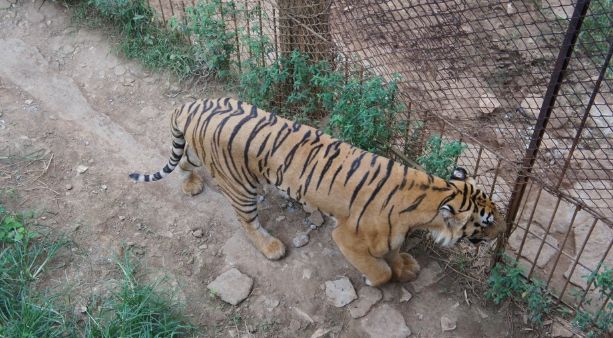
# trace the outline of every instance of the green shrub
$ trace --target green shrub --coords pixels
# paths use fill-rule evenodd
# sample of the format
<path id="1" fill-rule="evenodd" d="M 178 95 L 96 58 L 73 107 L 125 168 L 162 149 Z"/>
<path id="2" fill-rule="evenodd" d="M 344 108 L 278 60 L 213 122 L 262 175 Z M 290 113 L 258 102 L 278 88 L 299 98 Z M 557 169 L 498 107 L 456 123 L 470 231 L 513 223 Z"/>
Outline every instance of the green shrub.
<path id="1" fill-rule="evenodd" d="M 456 161 L 466 147 L 466 145 L 456 140 L 448 142 L 443 141 L 442 136 L 434 135 L 427 140 L 421 155 L 417 160 L 418 164 L 422 166 L 427 173 L 446 179 L 450 177 L 455 167 Z"/>
<path id="2" fill-rule="evenodd" d="M 574 326 L 586 333 L 586 337 L 597 337 L 604 336 L 608 333 L 610 334 L 613 330 L 613 302 L 607 301 L 613 290 L 613 269 L 604 267 L 601 272 L 595 271 L 587 277 L 588 284 L 592 282 L 599 295 L 598 300 L 602 302 L 608 302 L 605 306 L 594 314 L 582 309 L 578 310 L 572 322 Z M 592 299 L 587 299 L 586 303 L 591 305 Z"/>
<path id="3" fill-rule="evenodd" d="M 1 204 L 0 206 L 0 242 L 9 242 L 9 243 L 21 241 L 27 239 L 31 239 L 36 237 L 38 233 L 31 231 L 27 230 L 23 223 L 24 215 L 13 215 L 7 212 Z"/>

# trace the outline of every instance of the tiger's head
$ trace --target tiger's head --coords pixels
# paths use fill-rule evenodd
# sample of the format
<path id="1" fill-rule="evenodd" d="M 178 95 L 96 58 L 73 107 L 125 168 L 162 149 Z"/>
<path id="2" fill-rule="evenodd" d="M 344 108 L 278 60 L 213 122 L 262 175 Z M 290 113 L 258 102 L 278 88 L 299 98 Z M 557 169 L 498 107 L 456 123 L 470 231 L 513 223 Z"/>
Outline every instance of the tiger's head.
<path id="1" fill-rule="evenodd" d="M 462 168 L 456 168 L 448 181 L 454 184 L 461 193 L 457 195 L 454 199 L 443 205 L 440 210 L 440 214 L 447 225 L 443 231 L 438 231 L 433 234 L 436 241 L 444 245 L 451 245 L 462 239 L 466 239 L 472 243 L 477 244 L 485 240 L 491 240 L 497 237 L 501 233 L 505 231 L 505 224 L 502 215 L 493 201 L 482 191 L 476 188 L 476 184 L 475 180 L 467 175 L 466 171 Z"/>

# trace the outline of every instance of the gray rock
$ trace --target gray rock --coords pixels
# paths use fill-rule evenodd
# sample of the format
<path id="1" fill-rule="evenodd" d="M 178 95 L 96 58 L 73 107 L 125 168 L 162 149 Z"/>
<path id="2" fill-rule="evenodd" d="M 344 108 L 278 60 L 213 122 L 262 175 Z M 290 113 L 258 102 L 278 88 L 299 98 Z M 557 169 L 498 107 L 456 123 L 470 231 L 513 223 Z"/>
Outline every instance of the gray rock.
<path id="1" fill-rule="evenodd" d="M 382 293 L 379 289 L 372 287 L 366 286 L 361 288 L 358 292 L 358 300 L 352 303 L 349 307 L 350 314 L 353 319 L 364 317 L 369 311 L 376 303 L 382 299 Z"/>
<path id="2" fill-rule="evenodd" d="M 197 238 L 201 238 L 203 235 L 203 231 L 201 229 L 197 229 L 192 232 L 192 235 Z"/>
<path id="3" fill-rule="evenodd" d="M 10 1 L 6 0 L 0 0 L 0 10 L 3 10 L 8 9 L 12 7 L 12 3 Z"/>
<path id="4" fill-rule="evenodd" d="M 233 268 L 220 275 L 212 282 L 208 284 L 207 288 L 214 294 L 219 297 L 225 302 L 234 305 L 238 304 L 249 296 L 253 285 L 253 279 L 237 270 L 236 268 Z"/>
<path id="5" fill-rule="evenodd" d="M 316 210 L 311 213 L 311 214 L 308 218 L 308 219 L 312 225 L 313 224 L 317 226 L 321 226 L 322 225 L 324 221 L 323 216 L 320 211 Z"/>
<path id="6" fill-rule="evenodd" d="M 573 332 L 569 330 L 560 323 L 556 321 L 555 323 L 554 321 L 551 331 L 551 336 L 554 337 L 563 337 L 567 338 L 573 336 Z"/>
<path id="7" fill-rule="evenodd" d="M 308 233 L 298 233 L 292 240 L 292 242 L 293 246 L 297 248 L 301 247 L 305 245 L 309 242 L 309 237 Z"/>
<path id="8" fill-rule="evenodd" d="M 65 185 L 65 189 L 68 190 L 72 190 L 73 188 L 72 184 L 69 183 Z"/>
<path id="9" fill-rule="evenodd" d="M 604 256 L 613 236 L 613 232 L 608 225 L 598 222 L 593 229 L 591 234 L 579 259 L 580 263 L 586 267 L 577 264 L 571 277 L 570 274 L 572 263 L 564 273 L 564 277 L 568 279 L 573 283 L 587 290 L 587 276 L 597 267 L 599 262 Z M 576 246 L 578 251 L 585 242 L 593 221 L 590 223 L 577 224 L 574 228 L 574 234 Z M 604 266 L 613 266 L 613 255 L 608 254 L 603 263 Z M 594 291 L 590 291 L 592 294 Z"/>
<path id="10" fill-rule="evenodd" d="M 114 68 L 114 74 L 118 76 L 124 75 L 126 71 L 125 67 L 119 65 Z"/>
<path id="11" fill-rule="evenodd" d="M 419 292 L 425 288 L 429 286 L 438 282 L 442 277 L 442 273 L 443 271 L 439 264 L 435 261 L 431 261 L 429 264 L 422 268 L 419 274 L 417 279 L 411 283 L 415 291 L 415 292 Z"/>
<path id="12" fill-rule="evenodd" d="M 404 338 L 410 336 L 411 332 L 400 312 L 387 304 L 384 304 L 374 309 L 365 317 L 360 322 L 362 329 L 372 338 L 386 337 L 387 338 Z"/>
<path id="13" fill-rule="evenodd" d="M 332 302 L 334 306 L 338 307 L 342 307 L 350 303 L 357 298 L 356 292 L 352 285 L 350 280 L 346 277 L 342 277 L 333 281 L 325 281 L 325 292 L 328 300 Z"/>
<path id="14" fill-rule="evenodd" d="M 485 93 L 481 95 L 478 102 L 479 106 L 479 111 L 484 115 L 488 115 L 492 113 L 498 108 L 502 105 L 501 104 L 500 102 L 496 97 L 494 93 L 488 92 L 490 93 Z"/>
<path id="15" fill-rule="evenodd" d="M 457 325 L 457 320 L 449 317 L 445 315 L 443 315 L 440 320 L 441 326 L 441 328 L 443 332 L 456 330 Z"/>
<path id="16" fill-rule="evenodd" d="M 76 171 L 77 169 L 77 173 L 82 174 L 86 172 L 89 168 L 89 167 L 83 165 L 79 165 L 78 167 L 77 165 Z"/>
<path id="17" fill-rule="evenodd" d="M 521 248 L 521 255 L 531 261 L 534 261 L 537 253 L 542 242 L 543 241 L 531 233 L 534 233 L 540 237 L 544 237 L 545 231 L 538 225 L 534 223 L 530 228 L 530 232 L 528 233 L 522 248 L 521 244 L 526 231 L 518 227 L 513 232 L 509 238 L 508 243 L 513 250 L 517 251 Z M 543 244 L 538 258 L 536 261 L 538 267 L 544 267 L 555 255 L 559 246 L 558 240 L 550 234 L 546 239 L 547 242 Z"/>
<path id="18" fill-rule="evenodd" d="M 411 300 L 413 296 L 412 295 L 409 291 L 402 287 L 400 289 L 401 291 L 400 302 L 407 302 Z"/>

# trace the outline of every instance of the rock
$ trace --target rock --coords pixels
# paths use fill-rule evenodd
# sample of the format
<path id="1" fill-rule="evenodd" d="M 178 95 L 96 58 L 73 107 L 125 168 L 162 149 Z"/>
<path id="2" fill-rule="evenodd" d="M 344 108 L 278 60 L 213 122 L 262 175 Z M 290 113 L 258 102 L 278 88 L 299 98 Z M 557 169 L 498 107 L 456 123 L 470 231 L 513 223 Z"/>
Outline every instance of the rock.
<path id="1" fill-rule="evenodd" d="M 532 224 L 521 251 L 521 256 L 522 256 L 533 262 L 536 258 L 536 255 L 541 245 L 542 240 L 531 233 L 534 233 L 541 238 L 545 236 L 545 230 L 536 224 Z M 536 263 L 541 268 L 545 266 L 556 253 L 559 246 L 558 240 L 551 235 L 547 236 L 546 241 L 543 245 Z M 511 248 L 517 252 L 520 248 L 525 232 L 522 228 L 516 228 L 509 238 L 508 242 Z"/>
<path id="2" fill-rule="evenodd" d="M 493 93 L 485 93 L 480 96 L 478 103 L 479 107 L 479 111 L 484 115 L 488 115 L 494 112 L 495 110 L 501 106 L 500 102 Z"/>
<path id="3" fill-rule="evenodd" d="M 609 101 L 600 93 L 596 98 L 594 105 L 591 107 L 590 111 L 591 119 L 588 119 L 590 125 L 598 129 L 602 134 L 604 136 L 608 138 L 613 136 L 613 100 L 609 96 Z"/>
<path id="4" fill-rule="evenodd" d="M 118 216 L 118 217 L 120 221 L 123 221 L 127 218 L 124 216 L 120 216 L 122 215 Z"/>
<path id="5" fill-rule="evenodd" d="M 253 285 L 253 279 L 250 277 L 242 273 L 237 268 L 233 268 L 220 275 L 212 282 L 208 284 L 207 288 L 214 294 L 219 297 L 225 302 L 234 305 L 238 304 L 249 296 Z"/>
<path id="6" fill-rule="evenodd" d="M 316 210 L 311 213 L 311 214 L 308 218 L 308 219 L 310 222 L 310 223 L 315 225 L 318 227 L 322 225 L 324 221 L 323 216 L 320 211 Z"/>
<path id="7" fill-rule="evenodd" d="M 0 10 L 3 10 L 11 8 L 13 4 L 8 0 L 0 0 Z"/>
<path id="8" fill-rule="evenodd" d="M 311 279 L 312 275 L 312 270 L 308 269 L 304 269 L 303 271 L 302 278 L 305 279 Z"/>
<path id="9" fill-rule="evenodd" d="M 101 188 L 104 192 L 105 191 L 108 189 L 107 185 L 102 185 Z"/>
<path id="10" fill-rule="evenodd" d="M 415 292 L 419 292 L 425 288 L 429 286 L 438 282 L 442 277 L 442 273 L 443 271 L 439 264 L 435 261 L 431 261 L 428 265 L 422 268 L 419 274 L 417 279 L 411 283 L 415 291 Z"/>
<path id="11" fill-rule="evenodd" d="M 282 215 L 278 216 L 275 220 L 276 222 L 280 222 L 284 220 L 285 220 L 286 217 Z"/>
<path id="12" fill-rule="evenodd" d="M 365 317 L 361 319 L 360 324 L 363 330 L 372 338 L 386 337 L 393 338 L 404 338 L 410 336 L 411 332 L 400 312 L 387 304 L 384 304 L 374 309 Z"/>
<path id="13" fill-rule="evenodd" d="M 289 327 L 289 331 L 291 332 L 295 332 L 301 329 L 301 324 L 298 320 L 292 319 L 290 322 Z"/>
<path id="14" fill-rule="evenodd" d="M 30 105 L 34 102 L 33 101 L 32 99 L 28 99 L 24 101 L 26 105 Z"/>
<path id="15" fill-rule="evenodd" d="M 536 210 L 532 218 L 532 222 L 538 224 L 543 229 L 548 226 L 555 211 L 555 216 L 552 225 L 551 232 L 557 232 L 563 234 L 567 232 L 570 226 L 574 212 L 574 207 L 571 203 L 561 200 L 557 210 L 556 209 L 558 198 L 545 190 L 541 191 L 540 197 L 538 191 L 536 187 L 531 190 L 530 194 L 526 193 L 526 196 L 522 202 L 522 205 L 526 204 L 520 217 L 520 224 L 525 228 L 533 210 Z M 580 211 L 575 218 L 574 224 L 589 222 L 593 221 L 593 217 L 588 213 L 584 211 Z M 567 193 L 572 195 L 572 191 Z"/>
<path id="16" fill-rule="evenodd" d="M 370 286 L 366 286 L 361 288 L 358 292 L 358 300 L 352 303 L 349 307 L 351 317 L 355 319 L 360 318 L 366 315 L 373 305 L 374 306 L 382 297 L 382 292 L 378 289 Z"/>
<path id="17" fill-rule="evenodd" d="M 400 289 L 401 291 L 400 302 L 407 302 L 411 300 L 412 299 L 412 295 L 409 291 L 402 287 Z"/>
<path id="18" fill-rule="evenodd" d="M 607 251 L 608 247 L 613 236 L 613 230 L 607 225 L 599 221 L 596 224 L 578 261 L 584 266 L 577 264 L 573 272 L 572 276 L 569 276 L 573 264 L 572 263 L 564 273 L 564 277 L 585 290 L 587 287 L 587 277 L 596 267 Z M 578 251 L 586 240 L 593 222 L 578 224 L 574 227 L 574 234 L 576 247 Z M 602 265 L 610 267 L 613 266 L 613 255 L 608 254 Z M 595 293 L 593 289 L 590 293 Z"/>
<path id="19" fill-rule="evenodd" d="M 292 239 L 292 243 L 294 247 L 299 248 L 305 245 L 309 242 L 309 237 L 308 233 L 301 232 L 303 233 L 299 233 Z"/>
<path id="20" fill-rule="evenodd" d="M 507 4 L 505 8 L 508 15 L 512 15 L 518 12 L 517 11 L 517 10 L 513 4 L 509 2 Z"/>
<path id="21" fill-rule="evenodd" d="M 257 195 L 256 199 L 257 203 L 262 203 L 265 199 L 266 198 L 262 195 Z"/>
<path id="22" fill-rule="evenodd" d="M 457 320 L 447 317 L 449 316 L 443 315 L 440 320 L 441 326 L 441 328 L 443 332 L 456 330 L 457 325 Z"/>
<path id="23" fill-rule="evenodd" d="M 72 190 L 73 188 L 72 184 L 69 183 L 65 185 L 65 189 L 68 190 Z"/>
<path id="24" fill-rule="evenodd" d="M 528 94 L 520 104 L 519 110 L 523 112 L 525 116 L 533 118 L 537 120 L 540 113 L 541 106 L 543 105 L 543 98 L 538 94 Z M 548 127 L 555 129 L 562 128 L 568 120 L 568 118 L 562 110 L 556 110 L 554 109 L 548 123 Z M 524 49 L 529 53 L 533 49 L 535 42 L 530 37 L 526 40 L 528 41 L 518 40 L 519 46 Z M 535 49 L 536 52 L 540 53 L 539 49 Z M 557 106 L 562 102 L 556 102 Z M 519 42 L 523 42 L 524 46 Z"/>
<path id="25" fill-rule="evenodd" d="M 86 172 L 89 168 L 89 167 L 82 165 L 78 165 L 76 169 L 78 174 L 82 174 Z"/>
<path id="26" fill-rule="evenodd" d="M 273 311 L 278 305 L 279 307 L 280 301 L 277 299 L 268 298 L 264 300 L 264 304 L 266 308 L 269 312 Z"/>
<path id="27" fill-rule="evenodd" d="M 192 232 L 192 235 L 197 238 L 201 238 L 203 235 L 203 231 L 201 229 L 197 229 Z"/>
<path id="28" fill-rule="evenodd" d="M 569 330 L 560 323 L 556 321 L 555 323 L 554 321 L 551 331 L 551 336 L 554 337 L 571 337 L 573 336 L 573 332 Z"/>
<path id="29" fill-rule="evenodd" d="M 350 303 L 357 298 L 356 292 L 352 285 L 350 280 L 346 277 L 342 277 L 333 281 L 325 281 L 325 292 L 328 300 L 332 302 L 334 306 L 338 307 L 342 307 Z"/>

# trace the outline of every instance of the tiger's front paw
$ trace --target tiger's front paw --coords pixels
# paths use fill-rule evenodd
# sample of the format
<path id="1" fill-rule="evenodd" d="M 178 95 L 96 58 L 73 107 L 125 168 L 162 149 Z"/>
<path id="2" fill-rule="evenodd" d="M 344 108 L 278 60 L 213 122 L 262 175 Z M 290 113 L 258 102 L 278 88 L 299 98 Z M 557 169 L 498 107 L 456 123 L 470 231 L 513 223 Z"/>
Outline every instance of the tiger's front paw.
<path id="1" fill-rule="evenodd" d="M 285 255 L 286 251 L 285 245 L 278 239 L 276 238 L 272 238 L 262 249 L 262 253 L 270 260 L 277 260 L 281 258 Z"/>
<path id="2" fill-rule="evenodd" d="M 411 281 L 416 279 L 420 269 L 419 263 L 408 253 L 400 253 L 397 259 L 394 260 L 391 265 L 393 273 L 393 278 L 397 281 L 402 282 L 406 282 Z"/>
<path id="3" fill-rule="evenodd" d="M 189 196 L 193 196 L 198 194 L 202 192 L 204 188 L 204 180 L 199 176 L 193 173 L 191 173 L 189 177 L 183 181 L 182 187 L 182 191 Z"/>

